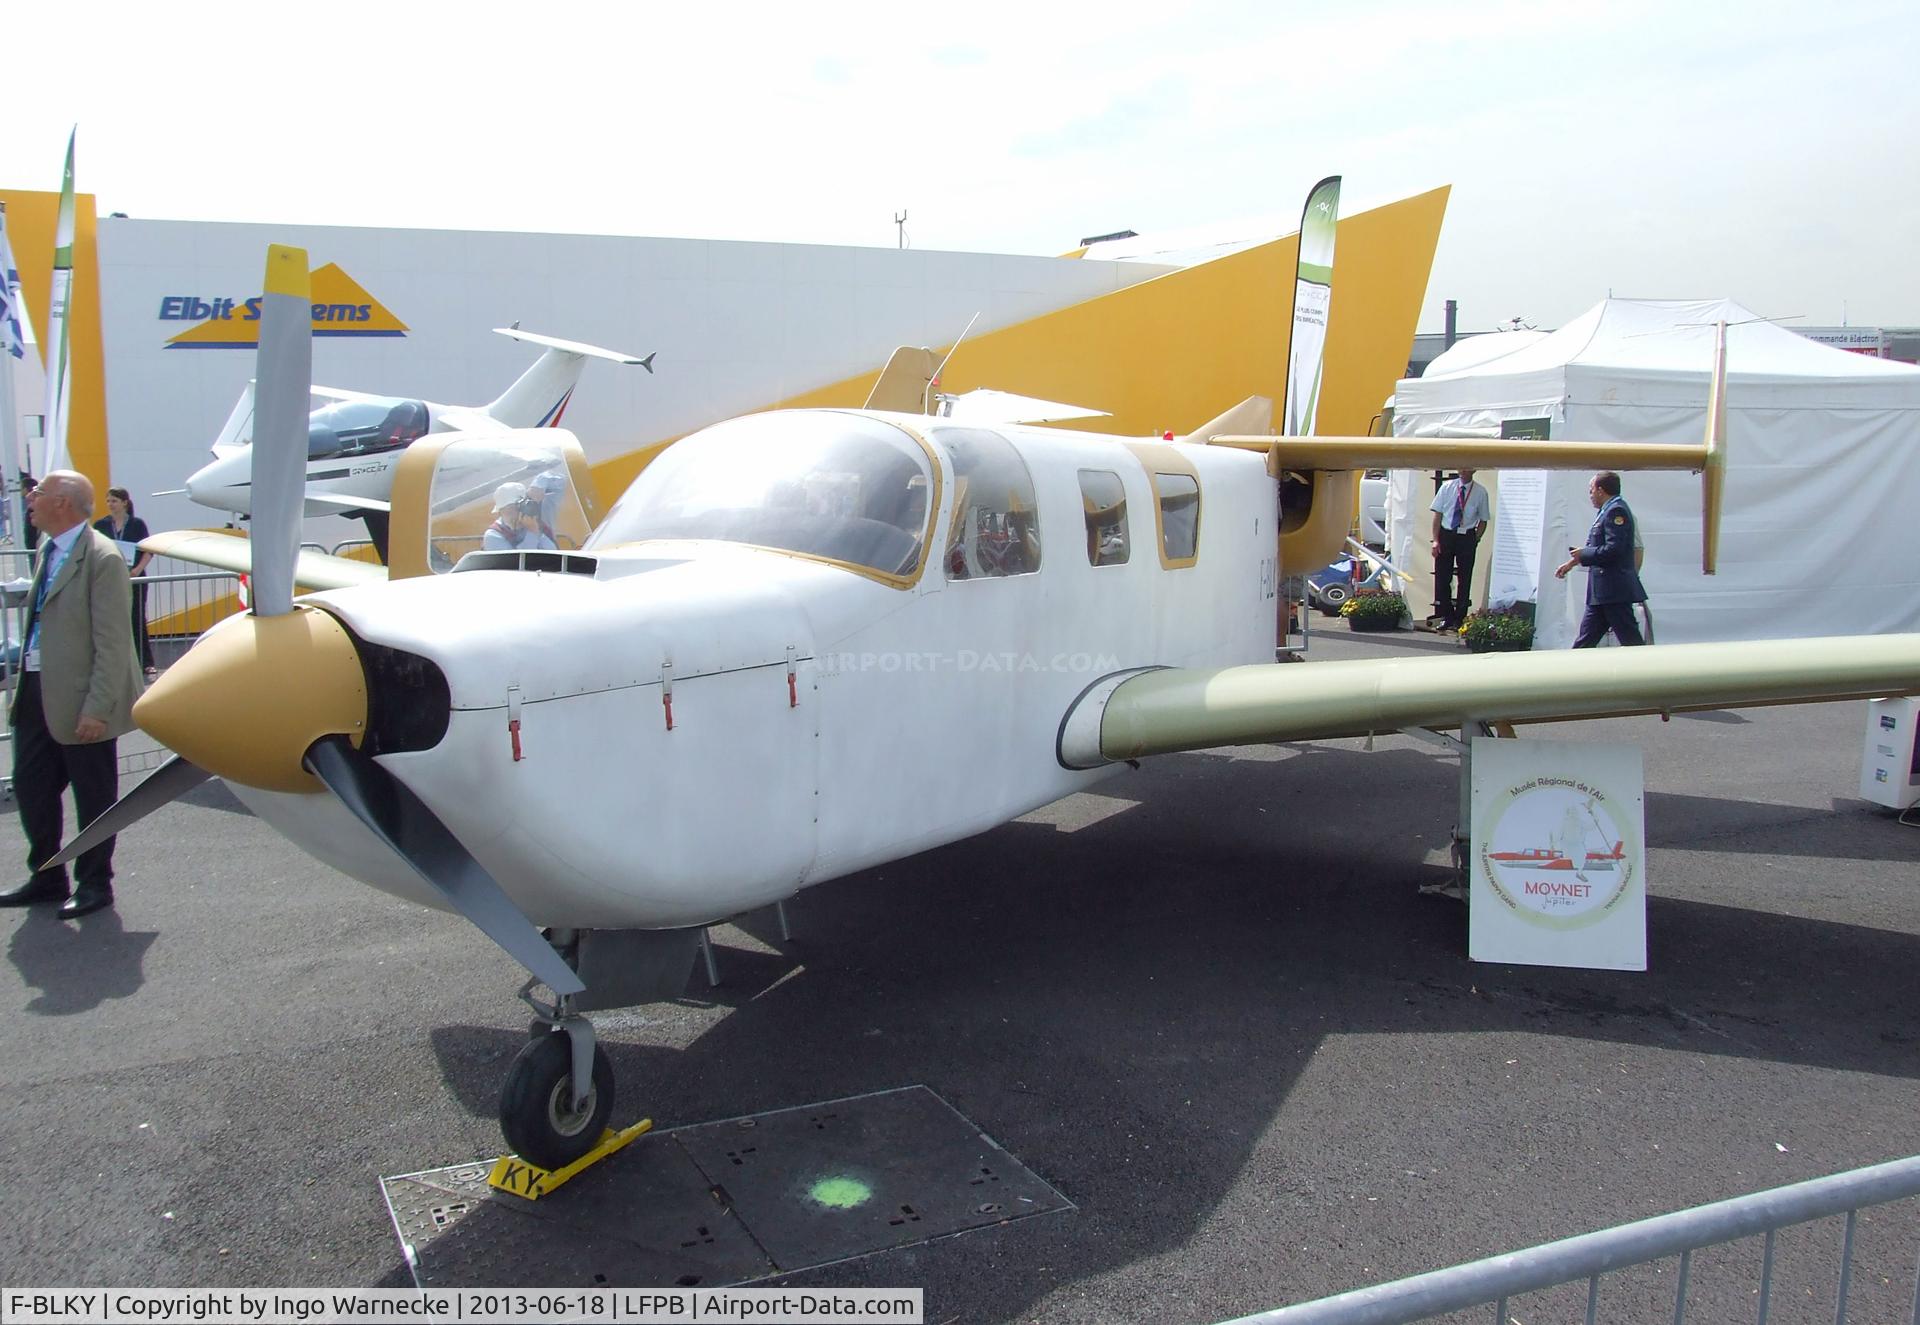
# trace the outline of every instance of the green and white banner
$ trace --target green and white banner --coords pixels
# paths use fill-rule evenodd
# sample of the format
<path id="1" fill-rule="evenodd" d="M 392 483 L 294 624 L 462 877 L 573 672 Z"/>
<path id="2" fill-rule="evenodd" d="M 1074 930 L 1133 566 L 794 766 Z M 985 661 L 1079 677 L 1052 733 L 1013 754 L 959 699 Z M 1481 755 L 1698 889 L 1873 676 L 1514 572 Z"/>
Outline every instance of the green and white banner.
<path id="1" fill-rule="evenodd" d="M 1334 257 L 1341 176 L 1322 179 L 1308 194 L 1299 234 L 1297 274 L 1282 432 L 1293 437 L 1313 434 L 1321 386 Z"/>
<path id="2" fill-rule="evenodd" d="M 74 155 L 77 126 L 70 135 L 65 161 L 55 240 L 56 246 L 52 273 L 46 367 L 47 382 L 46 447 L 40 474 L 70 467 L 67 435 L 71 394 L 71 363 L 68 318 L 73 278 L 73 253 L 75 222 Z"/>

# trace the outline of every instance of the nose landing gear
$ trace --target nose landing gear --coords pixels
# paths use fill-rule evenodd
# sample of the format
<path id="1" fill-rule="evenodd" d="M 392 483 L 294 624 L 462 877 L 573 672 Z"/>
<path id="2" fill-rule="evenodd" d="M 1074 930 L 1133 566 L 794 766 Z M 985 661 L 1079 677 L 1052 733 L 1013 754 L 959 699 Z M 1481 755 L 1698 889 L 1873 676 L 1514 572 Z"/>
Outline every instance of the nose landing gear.
<path id="1" fill-rule="evenodd" d="M 561 996 L 551 1005 L 536 1000 L 532 993 L 538 982 L 529 980 L 520 995 L 539 1015 L 531 1038 L 510 1066 L 500 1097 L 499 1114 L 503 1134 L 510 1148 L 525 1160 L 546 1170 L 559 1170 L 581 1158 L 600 1142 L 612 1112 L 616 1089 L 610 1060 L 596 1042 L 592 1023 L 576 1010 L 574 995 Z"/>
<path id="2" fill-rule="evenodd" d="M 524 1175 L 529 1164 L 546 1175 L 539 1180 L 547 1191 L 652 1126 L 645 1122 L 615 1135 L 607 1131 L 616 1093 L 611 1061 L 598 1046 L 586 1011 L 635 1005 L 677 995 L 685 986 L 704 926 L 665 931 L 548 929 L 540 934 L 541 945 L 564 965 L 564 973 L 529 978 L 518 996 L 535 1012 L 528 1043 L 511 1064 L 500 1097 L 499 1115 L 504 1138 L 521 1163 L 502 1160 L 508 1171 Z M 505 1188 L 523 1196 L 531 1193 L 509 1183 Z M 574 992 L 558 992 L 556 980 L 571 987 Z"/>
<path id="3" fill-rule="evenodd" d="M 510 1148 L 526 1160 L 548 1170 L 559 1170 L 579 1159 L 600 1142 L 612 1112 L 615 1090 L 612 1067 L 604 1051 L 592 1042 L 588 1027 L 590 1070 L 587 1089 L 577 1092 L 574 1079 L 572 1035 L 557 1028 L 528 1043 L 512 1063 L 502 1090 L 499 1109 L 502 1131 Z"/>

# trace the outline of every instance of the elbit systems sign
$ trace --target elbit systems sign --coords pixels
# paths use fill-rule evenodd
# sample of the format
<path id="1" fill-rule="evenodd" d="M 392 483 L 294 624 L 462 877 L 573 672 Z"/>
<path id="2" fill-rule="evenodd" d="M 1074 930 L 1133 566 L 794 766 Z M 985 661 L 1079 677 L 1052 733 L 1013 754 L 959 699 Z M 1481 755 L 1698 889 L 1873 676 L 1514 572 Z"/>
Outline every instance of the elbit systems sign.
<path id="1" fill-rule="evenodd" d="M 168 339 L 167 348 L 256 348 L 262 300 L 259 296 L 243 300 L 195 295 L 165 295 L 160 302 L 158 320 L 191 322 L 196 325 Z M 347 337 L 404 337 L 408 328 L 335 264 L 330 263 L 312 272 L 312 333 L 316 336 Z"/>

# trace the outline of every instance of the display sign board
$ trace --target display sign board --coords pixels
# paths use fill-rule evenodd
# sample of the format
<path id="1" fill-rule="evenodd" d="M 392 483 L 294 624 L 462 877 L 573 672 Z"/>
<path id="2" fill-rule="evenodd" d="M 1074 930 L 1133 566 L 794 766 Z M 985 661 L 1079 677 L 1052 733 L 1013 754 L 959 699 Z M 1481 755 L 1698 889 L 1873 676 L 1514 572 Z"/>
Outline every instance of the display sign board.
<path id="1" fill-rule="evenodd" d="M 1517 602 L 1536 602 L 1540 575 L 1547 474 L 1546 470 L 1502 470 L 1499 475 L 1497 510 L 1493 522 L 1493 547 L 1486 598 L 1488 606 L 1498 608 Z"/>
<path id="2" fill-rule="evenodd" d="M 1920 800 L 1920 738 L 1915 735 L 1920 723 L 1920 699 L 1901 697 L 1869 701 L 1867 708 L 1867 726 L 1859 794 L 1872 803 L 1903 810 Z"/>
<path id="3" fill-rule="evenodd" d="M 1643 763 L 1637 746 L 1530 740 L 1476 738 L 1472 743 L 1469 956 L 1477 961 L 1623 970 L 1646 970 L 1646 915 Z"/>
<path id="4" fill-rule="evenodd" d="M 1516 602 L 1537 602 L 1548 474 L 1543 470 L 1502 470 L 1498 478 L 1496 508 L 1493 523 L 1493 552 L 1489 567 L 1485 598 L 1487 606 L 1500 609 Z M 1501 439 L 1549 439 L 1552 419 L 1546 417 L 1505 419 L 1501 424 Z"/>

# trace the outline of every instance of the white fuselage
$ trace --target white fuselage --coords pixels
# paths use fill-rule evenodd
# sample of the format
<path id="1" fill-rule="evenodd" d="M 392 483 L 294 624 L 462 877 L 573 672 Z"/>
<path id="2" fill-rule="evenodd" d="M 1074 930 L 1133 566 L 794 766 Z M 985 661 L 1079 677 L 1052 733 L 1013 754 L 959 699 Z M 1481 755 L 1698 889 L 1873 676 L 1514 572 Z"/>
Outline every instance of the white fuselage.
<path id="1" fill-rule="evenodd" d="M 343 457 L 308 462 L 306 468 L 306 489 L 309 497 L 343 496 L 387 503 L 390 499 L 394 471 L 404 454 L 404 449 L 347 459 Z M 187 479 L 185 487 L 190 498 L 199 505 L 243 516 L 252 514 L 252 453 L 249 447 L 214 459 Z"/>
<path id="2" fill-rule="evenodd" d="M 381 509 L 390 501 L 394 472 L 405 455 L 405 446 L 357 455 L 335 455 L 306 462 L 306 493 L 309 499 L 343 498 L 368 500 Z M 196 504 L 242 516 L 252 514 L 252 449 L 250 445 L 222 447 L 213 460 L 186 479 L 186 492 Z M 429 418 L 428 433 L 463 432 L 508 432 L 513 425 L 493 419 L 482 409 L 443 406 L 432 402 L 423 402 Z M 353 507 L 342 505 L 340 512 L 351 514 Z"/>
<path id="3" fill-rule="evenodd" d="M 325 437 L 322 420 L 338 409 L 397 407 L 416 409 L 421 415 L 400 439 L 370 435 L 337 439 L 329 454 L 310 456 L 306 466 L 306 492 L 311 504 L 308 514 L 357 513 L 353 498 L 374 503 L 373 509 L 383 509 L 390 500 L 393 475 L 412 440 L 419 436 L 452 432 L 505 432 L 513 429 L 558 426 L 588 356 L 619 357 L 590 346 L 559 347 L 550 339 L 512 333 L 548 346 L 539 357 L 498 399 L 486 405 L 462 406 L 317 388 L 315 392 L 333 402 L 310 415 L 311 435 Z M 250 515 L 252 506 L 251 385 L 214 448 L 215 458 L 188 478 L 185 490 L 195 503 L 239 515 Z M 349 499 L 329 505 L 326 498 Z"/>
<path id="4" fill-rule="evenodd" d="M 1259 455 L 1200 446 L 1138 448 L 1108 437 L 1013 425 L 992 429 L 1016 448 L 1030 473 L 1043 555 L 1034 573 L 950 579 L 939 554 L 960 492 L 935 419 L 881 417 L 928 440 L 940 470 L 940 498 L 926 528 L 933 550 L 903 585 L 810 557 L 720 541 L 653 541 L 599 548 L 595 575 L 478 570 L 322 594 L 310 600 L 345 621 L 356 637 L 430 658 L 447 677 L 453 710 L 445 738 L 430 750 L 381 756 L 381 763 L 428 804 L 537 925 L 656 928 L 709 922 L 788 896 L 799 888 L 986 830 L 1097 781 L 1113 770 L 1071 771 L 1055 755 L 1061 720 L 1086 687 L 1112 672 L 1155 666 L 1212 667 L 1273 659 L 1277 583 L 1274 485 Z M 237 790 L 245 802 L 310 852 L 373 885 L 431 904 L 433 896 L 330 797 Z M 1152 472 L 1174 453 L 1199 481 L 1198 555 L 1188 567 L 1162 566 Z M 1094 565 L 1080 472 L 1113 473 L 1124 486 L 1133 549 L 1125 564 Z"/>

